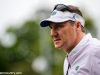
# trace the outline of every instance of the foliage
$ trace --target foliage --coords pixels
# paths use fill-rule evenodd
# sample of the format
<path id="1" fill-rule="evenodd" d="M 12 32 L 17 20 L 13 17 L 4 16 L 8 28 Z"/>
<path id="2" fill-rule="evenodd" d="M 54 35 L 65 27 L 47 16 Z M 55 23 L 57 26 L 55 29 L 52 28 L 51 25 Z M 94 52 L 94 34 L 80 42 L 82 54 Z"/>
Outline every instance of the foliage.
<path id="1" fill-rule="evenodd" d="M 0 67 L 3 67 L 1 68 L 0 69 L 1 73 L 3 71 L 7 72 L 8 71 L 12 72 L 12 71 L 16 72 L 16 71 L 20 72 L 18 71 L 25 73 L 24 75 L 29 75 L 29 74 L 31 75 L 32 71 L 33 72 L 31 68 L 32 59 L 33 59 L 37 56 L 39 55 L 39 46 L 38 48 L 39 43 L 37 39 L 38 39 L 39 35 L 38 28 L 38 24 L 36 22 L 32 21 L 27 21 L 22 27 L 18 29 L 12 28 L 12 27 L 7 30 L 7 34 L 11 33 L 15 35 L 17 39 L 15 44 L 11 47 L 10 48 L 6 48 L 1 45 L 0 46 L 0 60 L 1 58 L 0 63 Z"/>

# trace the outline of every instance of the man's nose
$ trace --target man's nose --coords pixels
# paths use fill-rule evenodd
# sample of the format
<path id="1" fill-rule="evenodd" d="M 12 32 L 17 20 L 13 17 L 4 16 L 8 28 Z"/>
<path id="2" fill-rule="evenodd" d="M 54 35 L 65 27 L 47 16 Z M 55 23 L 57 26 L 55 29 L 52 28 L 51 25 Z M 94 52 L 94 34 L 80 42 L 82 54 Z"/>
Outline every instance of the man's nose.
<path id="1" fill-rule="evenodd" d="M 56 30 L 52 28 L 51 31 L 51 36 L 54 36 L 52 37 L 57 36 L 57 34 L 58 34 Z"/>

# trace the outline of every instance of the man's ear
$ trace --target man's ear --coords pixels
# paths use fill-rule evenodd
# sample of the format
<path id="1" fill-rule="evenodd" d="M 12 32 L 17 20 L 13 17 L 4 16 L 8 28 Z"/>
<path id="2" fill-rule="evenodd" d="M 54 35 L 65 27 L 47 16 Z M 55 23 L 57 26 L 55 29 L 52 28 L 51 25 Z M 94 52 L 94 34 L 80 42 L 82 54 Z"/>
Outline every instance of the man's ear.
<path id="1" fill-rule="evenodd" d="M 76 21 L 75 24 L 75 26 L 77 30 L 81 30 L 81 23 L 78 21 Z"/>

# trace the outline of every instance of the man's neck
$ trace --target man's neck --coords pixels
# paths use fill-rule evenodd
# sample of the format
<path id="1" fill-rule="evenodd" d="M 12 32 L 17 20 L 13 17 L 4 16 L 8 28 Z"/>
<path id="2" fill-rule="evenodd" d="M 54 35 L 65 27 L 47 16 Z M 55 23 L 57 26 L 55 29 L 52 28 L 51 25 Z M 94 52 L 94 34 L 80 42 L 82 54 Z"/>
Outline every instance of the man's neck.
<path id="1" fill-rule="evenodd" d="M 67 50 L 66 50 L 68 54 L 72 51 L 75 46 L 79 43 L 86 34 L 82 32 L 83 33 L 79 33 L 79 36 L 78 34 L 75 42 L 71 48 Z"/>

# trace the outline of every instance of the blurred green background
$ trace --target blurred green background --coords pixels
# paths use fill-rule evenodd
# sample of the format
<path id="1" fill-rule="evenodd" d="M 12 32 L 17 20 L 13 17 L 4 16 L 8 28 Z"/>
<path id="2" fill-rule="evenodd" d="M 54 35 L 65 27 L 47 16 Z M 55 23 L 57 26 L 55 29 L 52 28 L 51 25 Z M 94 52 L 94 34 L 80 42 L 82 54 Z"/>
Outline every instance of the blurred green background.
<path id="1" fill-rule="evenodd" d="M 5 39 L 6 38 L 9 40 L 8 43 L 4 41 L 1 40 L 0 43 L 0 72 L 22 72 L 22 75 L 63 75 L 63 63 L 66 53 L 65 53 L 61 50 L 55 49 L 51 40 L 51 38 L 49 34 L 49 28 L 41 28 L 39 24 L 42 19 L 48 17 L 51 11 L 50 9 L 40 8 L 42 9 L 38 9 L 35 13 L 35 18 L 33 19 L 26 20 L 20 27 L 16 27 L 10 26 L 12 27 L 7 28 L 6 33 Z M 86 22 L 86 28 L 87 32 L 91 32 L 94 37 L 97 37 L 97 31 L 96 27 L 95 27 L 92 19 L 90 18 L 92 17 L 86 17 L 88 16 L 86 13 L 82 13 L 86 16 L 85 18 Z"/>

